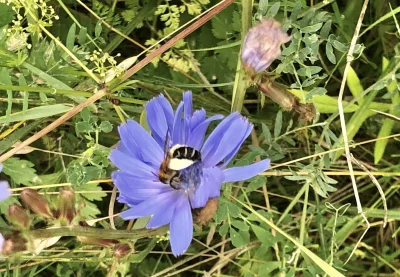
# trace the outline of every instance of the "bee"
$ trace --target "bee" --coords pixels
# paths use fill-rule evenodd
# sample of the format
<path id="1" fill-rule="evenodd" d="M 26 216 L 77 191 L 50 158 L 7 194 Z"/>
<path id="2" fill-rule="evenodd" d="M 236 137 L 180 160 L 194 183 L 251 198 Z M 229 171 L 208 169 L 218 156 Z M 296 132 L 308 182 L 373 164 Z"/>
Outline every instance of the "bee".
<path id="1" fill-rule="evenodd" d="M 177 189 L 178 185 L 181 181 L 180 176 L 180 171 L 198 162 L 201 162 L 201 155 L 200 151 L 188 146 L 182 145 L 174 145 L 169 151 L 165 151 L 166 146 L 164 150 L 165 156 L 162 162 L 158 172 L 158 176 L 160 181 L 166 184 L 168 184 L 173 188 Z M 169 143 L 166 140 L 166 145 Z"/>

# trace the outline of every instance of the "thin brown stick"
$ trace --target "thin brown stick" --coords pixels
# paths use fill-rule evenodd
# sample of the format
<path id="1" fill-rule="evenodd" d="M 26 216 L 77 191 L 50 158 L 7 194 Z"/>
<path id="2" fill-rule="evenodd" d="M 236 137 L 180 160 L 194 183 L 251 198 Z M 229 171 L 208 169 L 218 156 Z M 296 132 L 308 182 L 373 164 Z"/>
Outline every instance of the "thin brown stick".
<path id="1" fill-rule="evenodd" d="M 226 0 L 221 2 L 221 3 L 208 13 L 206 14 L 193 24 L 186 29 L 181 32 L 174 37 L 159 48 L 155 50 L 135 65 L 133 66 L 123 75 L 122 80 L 123 81 L 127 79 L 150 62 L 154 58 L 160 55 L 170 48 L 180 40 L 184 38 L 190 34 L 203 25 L 228 6 L 234 1 L 232 0 Z"/>
<path id="2" fill-rule="evenodd" d="M 345 121 L 343 103 L 342 101 L 348 73 L 351 63 L 353 59 L 353 55 L 356 44 L 361 27 L 364 16 L 368 5 L 369 0 L 365 0 L 363 4 L 353 36 L 351 42 L 347 56 L 346 66 L 344 70 L 342 82 L 340 88 L 338 99 L 338 108 L 340 120 L 341 127 L 343 136 L 343 142 L 349 171 L 356 201 L 358 213 L 360 214 L 367 225 L 366 229 L 361 236 L 359 240 L 348 258 L 345 263 L 346 264 L 354 253 L 358 246 L 361 241 L 370 227 L 369 222 L 364 213 L 362 207 L 354 174 L 353 173 L 352 157 L 347 136 L 346 122 Z"/>
<path id="3" fill-rule="evenodd" d="M 29 145 L 48 133 L 59 126 L 63 123 L 71 118 L 81 111 L 85 107 L 91 104 L 97 100 L 103 97 L 106 93 L 106 89 L 102 89 L 86 100 L 73 108 L 73 109 L 66 113 L 50 124 L 46 127 L 41 130 L 34 135 L 24 141 L 20 144 L 1 156 L 0 157 L 0 163 L 3 162 L 12 156 L 25 147 Z"/>

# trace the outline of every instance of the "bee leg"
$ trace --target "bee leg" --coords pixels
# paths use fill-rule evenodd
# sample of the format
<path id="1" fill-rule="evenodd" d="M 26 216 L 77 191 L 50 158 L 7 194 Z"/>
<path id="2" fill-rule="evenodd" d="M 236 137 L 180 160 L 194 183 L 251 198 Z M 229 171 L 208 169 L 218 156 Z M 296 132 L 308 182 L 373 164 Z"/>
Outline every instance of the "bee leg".
<path id="1" fill-rule="evenodd" d="M 181 179 L 179 177 L 179 173 L 177 172 L 175 172 L 171 178 L 170 181 L 170 186 L 175 189 L 177 189 L 180 187 L 178 186 L 181 182 Z"/>

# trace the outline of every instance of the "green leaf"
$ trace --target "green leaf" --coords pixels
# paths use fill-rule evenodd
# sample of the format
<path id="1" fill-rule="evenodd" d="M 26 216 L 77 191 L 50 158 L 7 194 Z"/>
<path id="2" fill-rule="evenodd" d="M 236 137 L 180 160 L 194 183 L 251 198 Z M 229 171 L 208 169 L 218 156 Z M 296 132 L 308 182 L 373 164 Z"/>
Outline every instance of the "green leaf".
<path id="1" fill-rule="evenodd" d="M 306 101 L 308 101 L 312 99 L 316 96 L 322 96 L 326 94 L 327 92 L 327 90 L 325 88 L 321 87 L 316 87 L 312 89 L 307 93 L 305 100 L 306 98 Z"/>
<path id="2" fill-rule="evenodd" d="M 280 135 L 282 127 L 282 112 L 283 111 L 279 110 L 276 116 L 274 130 L 274 137 L 278 137 Z"/>
<path id="3" fill-rule="evenodd" d="M 94 127 L 92 125 L 85 121 L 81 121 L 83 122 L 77 122 L 75 126 L 77 131 L 81 133 L 87 133 L 95 131 Z"/>
<path id="4" fill-rule="evenodd" d="M 222 236 L 224 236 L 228 233 L 229 229 L 229 225 L 230 224 L 226 223 L 224 224 L 221 226 L 220 226 L 219 230 L 219 234 Z"/>
<path id="5" fill-rule="evenodd" d="M 336 57 L 333 51 L 333 49 L 332 44 L 328 41 L 326 44 L 326 54 L 328 59 L 332 64 L 336 64 Z"/>
<path id="6" fill-rule="evenodd" d="M 280 8 L 280 3 L 279 1 L 275 3 L 274 3 L 268 11 L 266 15 L 266 18 L 271 18 L 275 17 L 275 16 L 278 12 Z"/>
<path id="7" fill-rule="evenodd" d="M 12 10 L 12 6 L 5 3 L 0 3 L 0 28 L 10 23 L 11 23 L 15 16 L 15 12 Z"/>
<path id="8" fill-rule="evenodd" d="M 390 108 L 389 113 L 399 117 L 400 116 L 400 112 L 398 108 L 400 104 L 400 96 L 399 91 L 397 87 L 397 82 L 395 78 L 387 87 L 388 94 L 394 91 L 394 95 L 390 98 L 392 99 L 392 104 Z M 387 137 L 386 139 L 381 139 L 376 141 L 374 151 L 374 161 L 377 165 L 382 158 L 386 148 L 388 141 Z M 394 127 L 395 123 L 392 119 L 386 118 L 384 121 L 378 134 L 378 138 L 385 137 L 391 135 L 393 126 Z M 382 65 L 382 72 L 385 72 L 390 62 L 383 56 Z"/>
<path id="9" fill-rule="evenodd" d="M 245 245 L 249 242 L 249 233 L 246 231 L 237 231 L 233 228 L 230 228 L 230 238 L 233 245 L 234 246 L 237 248 L 239 248 Z"/>
<path id="10" fill-rule="evenodd" d="M 330 30 L 331 30 L 331 26 L 332 22 L 333 21 L 329 20 L 326 22 L 325 23 L 321 29 L 320 34 L 320 38 L 324 40 L 328 38 Z"/>
<path id="11" fill-rule="evenodd" d="M 96 38 L 100 37 L 102 30 L 102 21 L 100 20 L 98 21 L 97 22 L 95 28 L 95 36 Z"/>
<path id="12" fill-rule="evenodd" d="M 269 129 L 268 126 L 263 123 L 262 124 L 262 131 L 265 139 L 268 144 L 271 144 L 272 140 L 272 137 Z"/>
<path id="13" fill-rule="evenodd" d="M 237 229 L 241 231 L 247 231 L 249 230 L 249 226 L 242 221 L 234 220 L 230 222 L 232 226 L 233 226 Z"/>
<path id="14" fill-rule="evenodd" d="M 80 214 L 83 218 L 88 219 L 93 219 L 97 218 L 97 215 L 101 214 L 101 212 L 97 207 L 96 205 L 88 201 L 85 201 L 85 203 L 84 207 L 80 209 Z"/>
<path id="15" fill-rule="evenodd" d="M 92 114 L 86 106 L 85 109 L 84 107 L 80 113 L 80 115 L 83 120 L 83 121 L 87 121 L 88 122 L 92 116 Z"/>
<path id="16" fill-rule="evenodd" d="M 82 26 L 79 30 L 78 39 L 79 44 L 83 45 L 84 44 L 85 44 L 87 36 L 87 28 Z"/>
<path id="17" fill-rule="evenodd" d="M 0 123 L 7 123 L 19 121 L 37 119 L 41 118 L 45 118 L 62 113 L 64 113 L 71 110 L 73 106 L 61 104 L 54 104 L 56 105 L 51 105 L 36 107 L 28 110 L 24 112 L 18 112 L 14 113 L 9 116 L 6 116 L 0 117 Z"/>
<path id="18" fill-rule="evenodd" d="M 88 200 L 91 201 L 102 201 L 103 198 L 107 196 L 108 195 L 104 192 L 102 190 L 99 183 L 89 183 L 79 186 L 79 191 L 81 195 L 82 196 Z"/>
<path id="19" fill-rule="evenodd" d="M 271 232 L 259 226 L 252 224 L 251 223 L 251 227 L 258 240 L 266 247 L 270 247 L 274 245 L 277 241 L 277 239 L 273 236 Z"/>
<path id="20" fill-rule="evenodd" d="M 3 173 L 7 175 L 17 184 L 21 184 L 27 186 L 32 186 L 36 185 L 41 184 L 41 180 L 36 173 L 36 171 L 32 162 L 13 157 L 6 160 L 3 164 Z"/>
<path id="21" fill-rule="evenodd" d="M 309 26 L 306 27 L 301 29 L 302 32 L 305 33 L 314 33 L 319 30 L 322 26 L 322 23 L 319 23 Z"/>
<path id="22" fill-rule="evenodd" d="M 263 186 L 266 182 L 266 177 L 264 176 L 257 176 L 253 178 L 253 179 L 249 184 L 246 189 L 246 192 L 250 192 L 254 191 Z"/>
<path id="23" fill-rule="evenodd" d="M 76 26 L 76 25 L 74 22 L 69 29 L 67 36 L 66 43 L 66 47 L 70 50 L 72 50 L 74 46 L 75 42 Z"/>
<path id="24" fill-rule="evenodd" d="M 100 127 L 100 128 L 103 132 L 108 133 L 112 131 L 113 127 L 113 125 L 108 121 L 102 121 L 99 127 Z"/>
<path id="25" fill-rule="evenodd" d="M 356 98 L 363 93 L 364 89 L 356 73 L 351 66 L 349 68 L 346 82 L 348 87 L 354 98 Z M 357 100 L 358 104 L 362 105 L 363 99 L 362 97 Z"/>

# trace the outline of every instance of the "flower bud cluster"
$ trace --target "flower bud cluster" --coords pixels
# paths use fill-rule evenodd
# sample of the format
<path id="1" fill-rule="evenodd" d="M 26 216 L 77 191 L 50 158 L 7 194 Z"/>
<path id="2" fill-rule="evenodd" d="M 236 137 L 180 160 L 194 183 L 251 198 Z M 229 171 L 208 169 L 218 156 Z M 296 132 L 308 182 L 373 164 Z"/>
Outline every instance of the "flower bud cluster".
<path id="1" fill-rule="evenodd" d="M 122 70 L 118 67 L 117 66 L 117 62 L 113 56 L 111 56 L 107 53 L 104 53 L 100 51 L 96 50 L 94 50 L 91 54 L 86 56 L 85 58 L 95 64 L 95 68 L 94 71 L 98 73 L 99 73 L 100 77 L 106 77 L 106 75 L 107 71 L 111 69 L 115 71 L 116 72 L 116 76 L 119 76 L 122 72 Z M 117 57 L 121 56 L 120 52 L 114 57 Z"/>
<path id="2" fill-rule="evenodd" d="M 16 51 L 26 48 L 30 49 L 32 45 L 26 42 L 30 34 L 35 34 L 41 37 L 41 31 L 39 25 L 46 27 L 53 26 L 53 20 L 58 20 L 59 16 L 55 14 L 55 9 L 51 6 L 47 5 L 48 0 L 7 0 L 7 4 L 12 6 L 12 10 L 16 13 L 16 20 L 13 20 L 11 27 L 7 29 L 7 49 L 10 51 Z M 28 23 L 26 27 L 23 27 L 22 24 L 24 17 L 23 15 L 28 15 L 34 18 L 36 22 L 32 24 L 33 23 Z"/>

